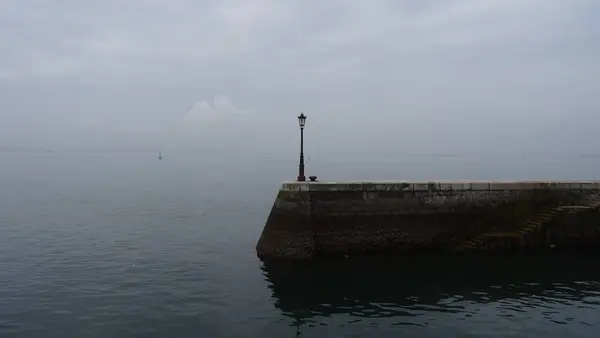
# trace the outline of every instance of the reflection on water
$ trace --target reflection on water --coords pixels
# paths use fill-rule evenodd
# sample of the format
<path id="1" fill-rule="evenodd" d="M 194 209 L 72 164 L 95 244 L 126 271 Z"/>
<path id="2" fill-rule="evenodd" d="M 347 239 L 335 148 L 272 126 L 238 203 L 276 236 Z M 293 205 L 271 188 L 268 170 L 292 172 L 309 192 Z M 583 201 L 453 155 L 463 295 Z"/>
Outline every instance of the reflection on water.
<path id="1" fill-rule="evenodd" d="M 448 316 L 468 321 L 472 324 L 487 318 L 518 318 L 560 324 L 572 322 L 586 326 L 600 323 L 592 313 L 600 310 L 600 271 L 595 267 L 600 255 L 562 255 L 495 257 L 429 257 L 375 258 L 324 260 L 307 263 L 264 262 L 263 269 L 274 299 L 274 305 L 298 327 L 306 326 L 310 327 L 328 322 L 327 318 L 343 316 L 349 320 L 345 324 L 364 320 L 377 324 L 395 324 L 428 326 L 441 316 Z"/>

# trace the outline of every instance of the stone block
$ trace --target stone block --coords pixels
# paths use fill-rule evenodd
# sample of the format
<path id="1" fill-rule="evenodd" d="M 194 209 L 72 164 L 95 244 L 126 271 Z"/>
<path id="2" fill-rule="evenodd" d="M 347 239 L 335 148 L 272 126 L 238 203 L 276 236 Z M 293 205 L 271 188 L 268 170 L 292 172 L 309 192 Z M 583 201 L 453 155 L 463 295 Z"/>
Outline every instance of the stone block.
<path id="1" fill-rule="evenodd" d="M 301 192 L 306 192 L 310 191 L 310 183 L 306 182 L 308 183 L 300 183 L 298 184 L 300 193 Z"/>
<path id="2" fill-rule="evenodd" d="M 453 182 L 451 183 L 452 187 L 452 190 L 456 191 L 460 191 L 469 190 L 470 188 L 469 184 L 464 182 Z"/>
<path id="3" fill-rule="evenodd" d="M 338 184 L 334 182 L 321 182 L 317 183 L 310 183 L 309 186 L 309 190 L 312 191 L 338 191 Z"/>
<path id="4" fill-rule="evenodd" d="M 395 182 L 390 184 L 392 189 L 392 191 L 407 191 L 412 190 L 412 189 L 409 183 L 407 182 Z"/>
<path id="5" fill-rule="evenodd" d="M 567 182 L 557 181 L 558 182 L 553 182 L 551 183 L 553 187 L 553 188 L 558 189 L 571 189 L 571 183 Z"/>
<path id="6" fill-rule="evenodd" d="M 455 190 L 454 187 L 454 183 L 448 182 L 441 182 L 439 183 L 438 184 L 438 190 L 442 190 L 447 191 Z"/>
<path id="7" fill-rule="evenodd" d="M 490 190 L 490 183 L 488 182 L 471 182 L 470 185 L 470 189 L 476 191 L 486 191 Z"/>
<path id="8" fill-rule="evenodd" d="M 536 188 L 536 182 L 524 181 L 519 183 L 520 187 L 520 190 L 527 190 L 525 191 L 535 190 Z"/>
<path id="9" fill-rule="evenodd" d="M 323 183 L 313 183 L 309 185 L 309 191 L 327 191 L 324 188 Z"/>
<path id="10" fill-rule="evenodd" d="M 280 190 L 285 191 L 289 191 L 291 192 L 298 191 L 300 190 L 299 185 L 298 183 L 283 183 L 280 189 Z"/>
<path id="11" fill-rule="evenodd" d="M 586 181 L 588 182 L 581 182 L 581 189 L 586 190 L 595 190 L 596 188 L 596 186 L 594 182 Z"/>
<path id="12" fill-rule="evenodd" d="M 514 191 L 519 190 L 523 190 L 524 186 L 524 184 L 520 182 L 491 182 L 490 185 L 490 190 L 499 190 L 497 191 L 504 190 L 502 191 L 510 190 Z"/>
<path id="13" fill-rule="evenodd" d="M 363 182 L 362 187 L 363 187 L 363 191 L 387 191 L 389 187 L 390 191 L 392 187 L 385 183 L 365 182 Z"/>
<path id="14" fill-rule="evenodd" d="M 428 191 L 429 189 L 429 185 L 428 183 L 416 182 L 411 184 L 414 191 Z"/>
<path id="15" fill-rule="evenodd" d="M 362 184 L 352 183 L 337 183 L 337 190 L 340 191 L 362 191 Z M 360 188 L 356 190 L 352 188 L 356 187 L 357 186 Z"/>
<path id="16" fill-rule="evenodd" d="M 463 192 L 467 191 L 471 191 L 472 189 L 471 183 L 473 182 L 464 181 L 466 182 L 462 182 L 462 188 Z"/>
<path id="17" fill-rule="evenodd" d="M 497 191 L 508 190 L 508 186 L 507 182 L 490 182 L 489 187 L 490 191 L 491 190 Z"/>
<path id="18" fill-rule="evenodd" d="M 576 190 L 581 190 L 582 187 L 580 182 L 572 182 L 574 183 L 569 183 L 569 189 Z"/>

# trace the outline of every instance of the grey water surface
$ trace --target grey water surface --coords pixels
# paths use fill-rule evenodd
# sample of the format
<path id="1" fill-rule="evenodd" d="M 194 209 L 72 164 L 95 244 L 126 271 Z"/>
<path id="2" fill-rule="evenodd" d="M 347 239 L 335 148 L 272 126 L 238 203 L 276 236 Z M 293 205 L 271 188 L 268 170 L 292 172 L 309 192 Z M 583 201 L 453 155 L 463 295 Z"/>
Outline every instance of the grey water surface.
<path id="1" fill-rule="evenodd" d="M 261 263 L 253 250 L 281 181 L 296 176 L 296 156 L 278 157 L 260 153 L 230 155 L 197 151 L 164 151 L 160 162 L 155 152 L 106 152 L 0 153 L 0 337 L 442 337 L 600 337 L 600 254 L 551 254 L 476 258 L 428 257 L 328 259 L 309 264 Z M 455 156 L 396 154 L 369 157 L 323 154 L 308 161 L 307 174 L 329 179 L 600 179 L 600 159 L 593 156 Z"/>

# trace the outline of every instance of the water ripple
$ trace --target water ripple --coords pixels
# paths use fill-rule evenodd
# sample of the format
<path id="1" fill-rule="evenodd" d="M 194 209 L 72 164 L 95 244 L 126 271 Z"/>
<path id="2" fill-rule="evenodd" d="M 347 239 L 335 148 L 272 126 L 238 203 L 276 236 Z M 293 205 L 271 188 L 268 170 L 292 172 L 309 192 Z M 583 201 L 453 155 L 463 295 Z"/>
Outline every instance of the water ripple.
<path id="1" fill-rule="evenodd" d="M 600 273 L 594 269 L 598 256 L 505 257 L 499 258 L 405 257 L 319 261 L 309 265 L 260 263 L 253 250 L 278 185 L 272 177 L 286 177 L 287 173 L 244 165 L 244 175 L 231 175 L 233 166 L 225 168 L 194 162 L 188 157 L 172 167 L 174 155 L 157 165 L 154 156 L 148 161 L 127 155 L 118 159 L 100 156 L 86 158 L 52 157 L 5 160 L 0 168 L 0 314 L 0 336 L 41 337 L 336 337 L 344 336 L 377 337 L 499 336 L 546 337 L 594 337 L 600 324 Z"/>

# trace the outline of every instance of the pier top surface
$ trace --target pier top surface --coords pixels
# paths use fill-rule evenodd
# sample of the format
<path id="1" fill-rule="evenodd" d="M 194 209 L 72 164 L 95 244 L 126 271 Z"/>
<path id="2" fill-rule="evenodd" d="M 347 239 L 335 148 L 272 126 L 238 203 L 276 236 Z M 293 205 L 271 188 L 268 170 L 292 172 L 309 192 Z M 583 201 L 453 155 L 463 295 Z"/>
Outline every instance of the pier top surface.
<path id="1" fill-rule="evenodd" d="M 446 181 L 442 180 L 434 181 L 403 181 L 399 180 L 395 181 L 390 180 L 386 181 L 324 181 L 308 182 L 286 181 L 282 183 L 280 190 L 287 191 L 406 191 L 467 190 L 474 191 L 497 190 L 535 190 L 558 189 L 581 190 L 600 190 L 600 180 L 576 181 L 577 180 L 569 181 L 454 181 L 450 180 Z"/>

